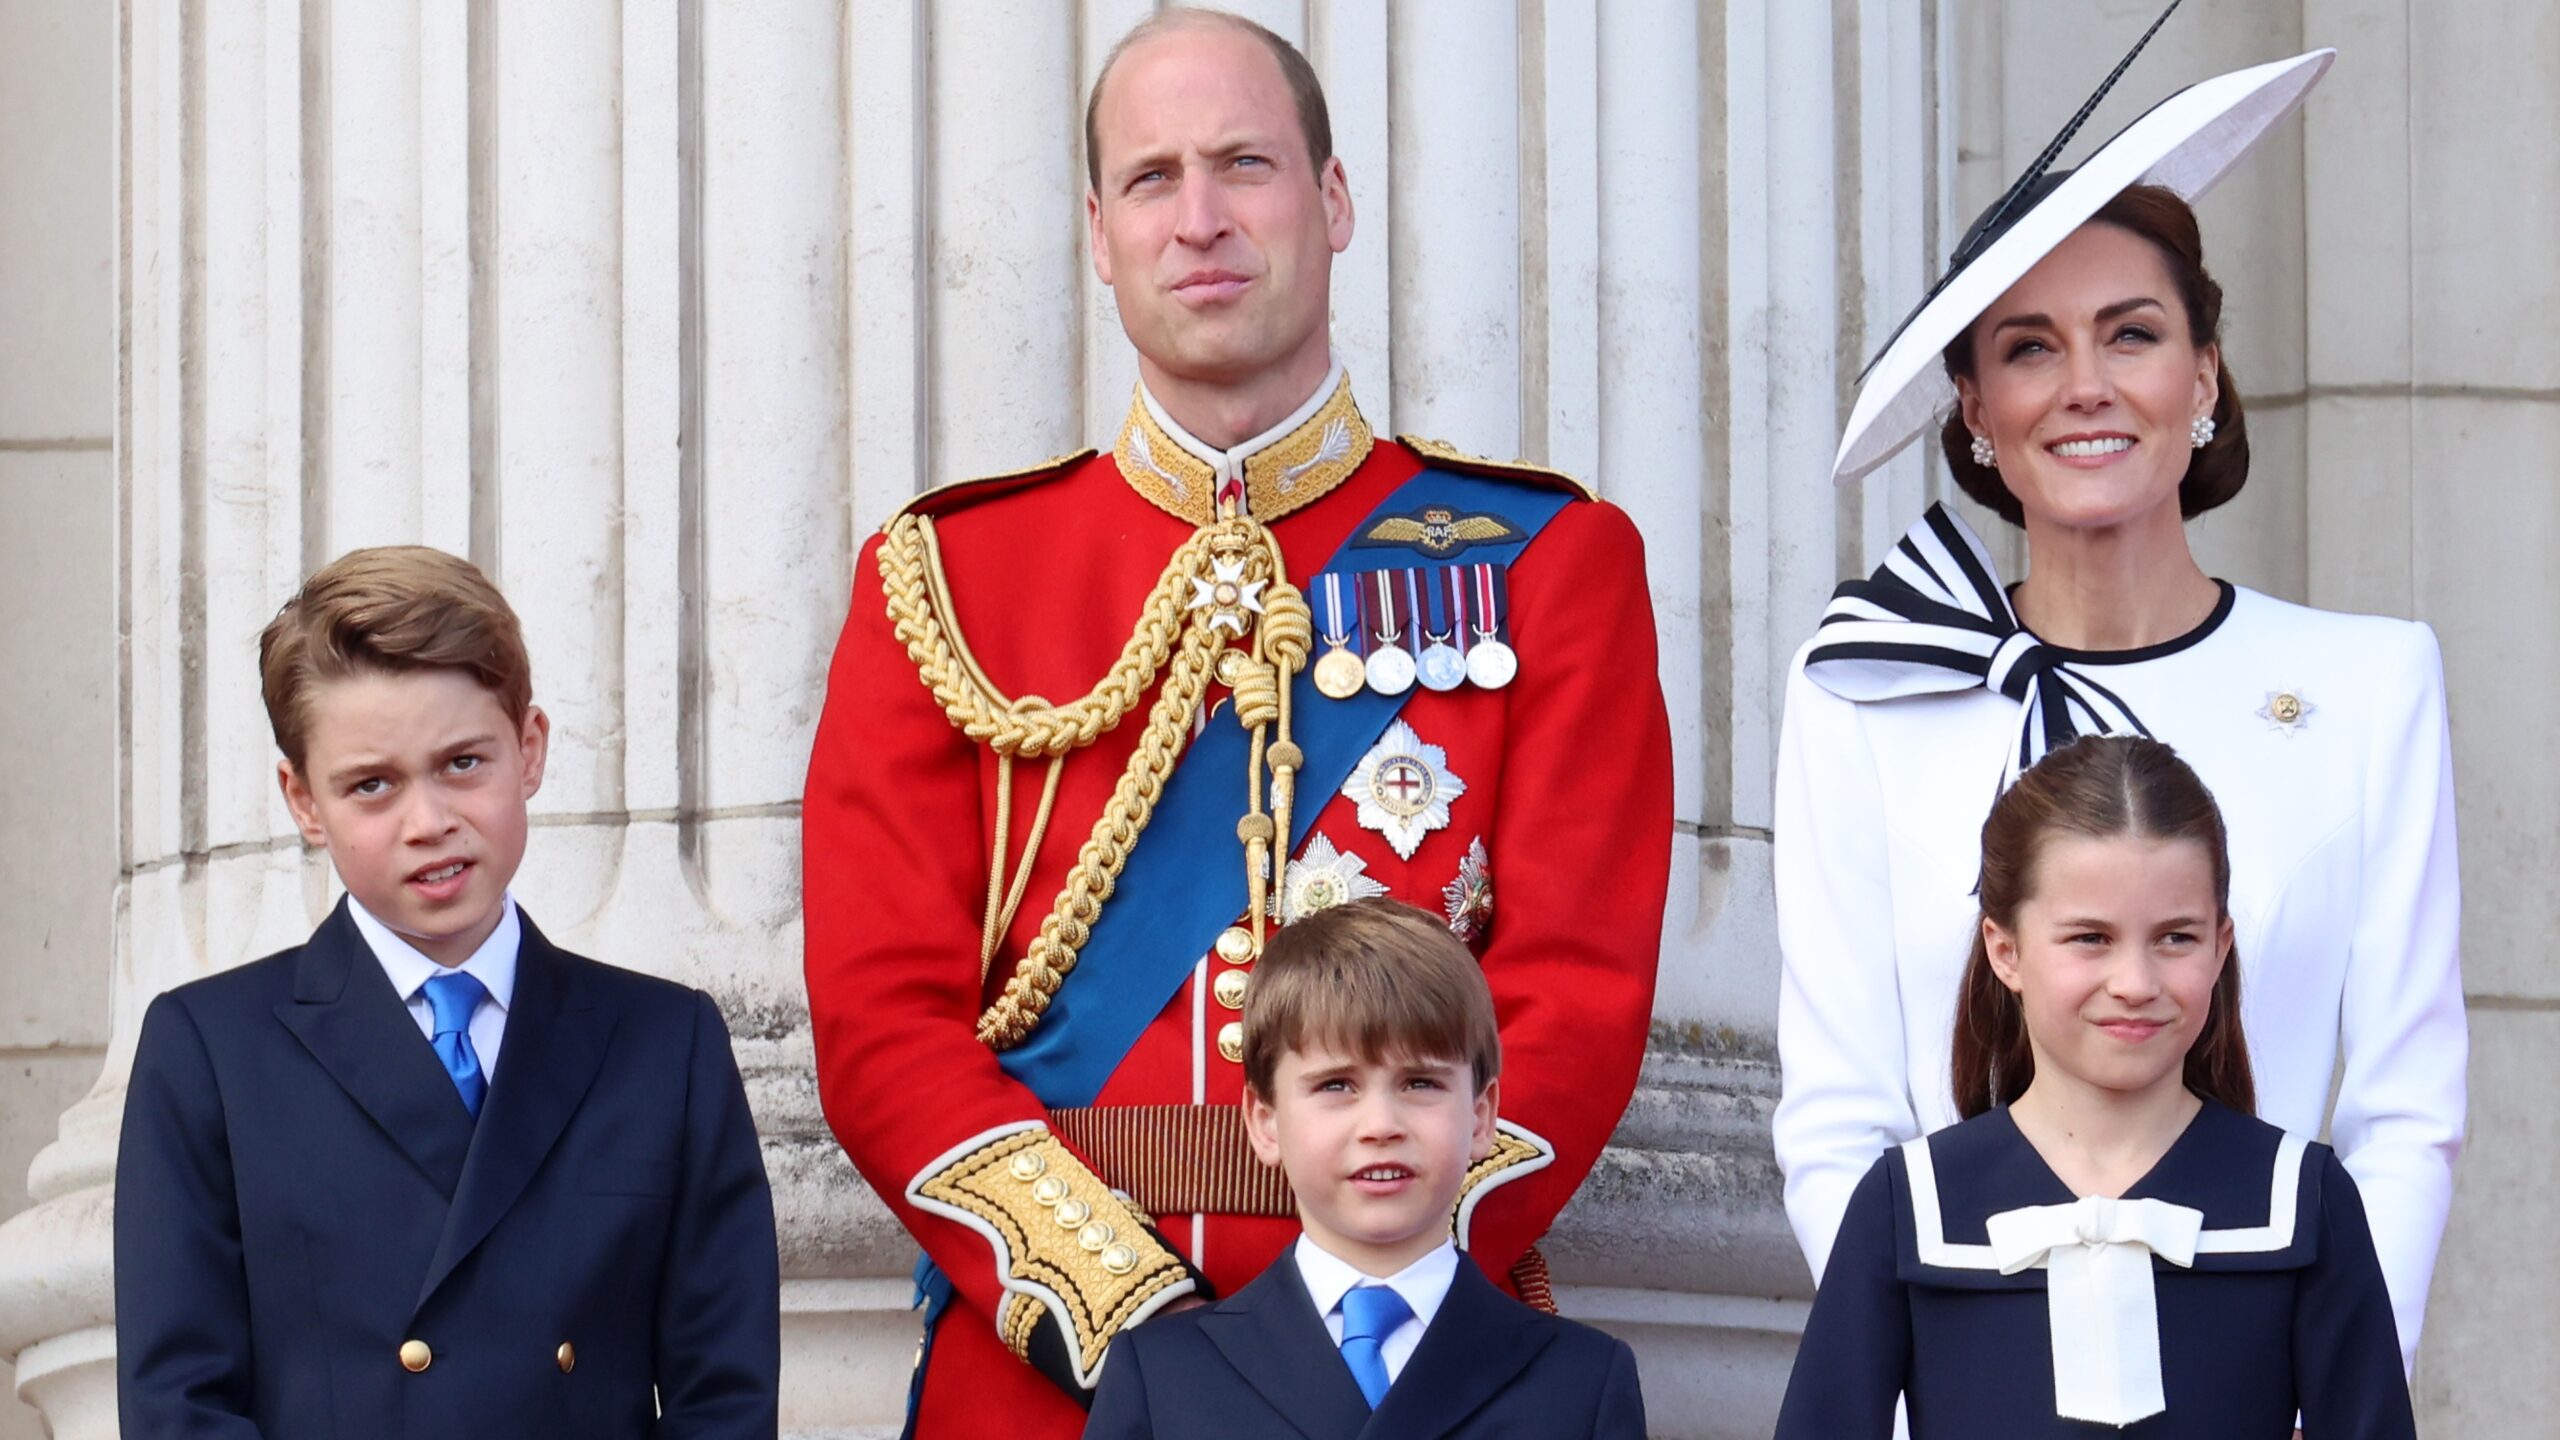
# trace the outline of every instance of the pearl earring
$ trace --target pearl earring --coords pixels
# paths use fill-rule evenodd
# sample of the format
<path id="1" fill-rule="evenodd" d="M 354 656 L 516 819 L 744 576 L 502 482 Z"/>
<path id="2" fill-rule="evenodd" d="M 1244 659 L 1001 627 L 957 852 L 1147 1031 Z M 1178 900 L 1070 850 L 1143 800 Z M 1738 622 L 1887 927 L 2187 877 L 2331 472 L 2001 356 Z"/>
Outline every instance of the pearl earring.
<path id="1" fill-rule="evenodd" d="M 1987 436 L 1976 434 L 1971 439 L 1970 456 L 1975 464 L 1984 468 L 1996 468 L 1996 454 L 1993 444 Z"/>
<path id="2" fill-rule="evenodd" d="M 2216 423 L 2210 415 L 2195 417 L 2191 424 L 2190 434 L 2193 447 L 2199 449 L 2206 447 L 2214 438 L 2216 431 Z"/>

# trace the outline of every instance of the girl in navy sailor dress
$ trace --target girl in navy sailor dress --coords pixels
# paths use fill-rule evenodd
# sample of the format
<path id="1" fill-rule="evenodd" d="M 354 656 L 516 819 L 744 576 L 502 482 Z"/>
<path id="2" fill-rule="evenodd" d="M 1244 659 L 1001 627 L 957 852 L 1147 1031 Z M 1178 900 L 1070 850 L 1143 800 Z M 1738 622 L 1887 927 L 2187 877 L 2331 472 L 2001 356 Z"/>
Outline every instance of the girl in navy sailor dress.
<path id="1" fill-rule="evenodd" d="M 1779 1440 L 1888 1440 L 1903 1399 L 1912 1440 L 2091 1436 L 2286 1440 L 2299 1422 L 2306 1440 L 2407 1440 L 2415 1434 L 2393 1314 L 2355 1183 L 2330 1149 L 2253 1119 L 2221 815 L 2196 775 L 2157 741 L 2085 738 L 2053 751 L 1996 802 L 1983 828 L 1982 917 L 1960 998 L 1953 1050 L 1961 1122 L 1885 1152 L 1856 1187 L 1815 1301 L 1778 1423 Z"/>

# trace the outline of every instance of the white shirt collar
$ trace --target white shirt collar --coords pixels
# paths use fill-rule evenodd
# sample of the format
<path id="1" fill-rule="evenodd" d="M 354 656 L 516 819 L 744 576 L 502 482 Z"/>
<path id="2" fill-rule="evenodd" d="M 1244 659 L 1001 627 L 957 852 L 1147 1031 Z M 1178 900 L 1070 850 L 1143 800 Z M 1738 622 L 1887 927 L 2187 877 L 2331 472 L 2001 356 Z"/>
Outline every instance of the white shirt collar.
<path id="1" fill-rule="evenodd" d="M 1300 406 L 1266 431 L 1230 449 L 1221 450 L 1197 438 L 1172 419 L 1141 379 L 1138 389 L 1141 401 L 1157 425 L 1180 447 L 1213 470 L 1213 487 L 1222 487 L 1231 482 L 1242 483 L 1247 459 L 1299 430 L 1329 401 L 1344 376 L 1344 364 L 1335 356 L 1324 379 Z"/>
<path id="2" fill-rule="evenodd" d="M 1406 1301 L 1417 1321 L 1427 1328 L 1453 1282 L 1460 1255 L 1453 1242 L 1443 1241 L 1439 1246 L 1394 1275 L 1380 1279 L 1368 1275 L 1318 1245 L 1312 1238 L 1302 1234 L 1295 1247 L 1295 1256 L 1303 1280 L 1319 1315 L 1328 1315 L 1338 1307 L 1344 1294 L 1361 1283 L 1382 1284 L 1397 1291 Z"/>
<path id="3" fill-rule="evenodd" d="M 406 942 L 349 894 L 346 898 L 350 916 L 404 1003 L 415 1000 L 427 980 L 446 969 Z M 459 968 L 479 979 L 502 1013 L 510 1007 L 523 929 L 511 892 L 505 896 L 502 917 L 494 930 Z"/>

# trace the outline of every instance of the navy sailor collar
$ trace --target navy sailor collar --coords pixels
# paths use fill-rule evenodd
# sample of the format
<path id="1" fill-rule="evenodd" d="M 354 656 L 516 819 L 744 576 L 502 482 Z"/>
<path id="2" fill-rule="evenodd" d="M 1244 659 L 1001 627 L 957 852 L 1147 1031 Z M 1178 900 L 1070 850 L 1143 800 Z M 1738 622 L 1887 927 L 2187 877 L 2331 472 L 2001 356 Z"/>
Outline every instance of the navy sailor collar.
<path id="1" fill-rule="evenodd" d="M 2301 1268 L 2316 1259 L 2321 1218 L 2319 1154 L 2327 1149 L 2208 1099 L 2188 1127 L 2146 1175 L 2124 1193 L 2123 1200 L 2156 1199 L 2202 1212 L 2193 1270 L 2271 1270 Z M 2042 1269 L 2003 1277 L 1988 1240 L 1991 1216 L 2027 1207 L 2065 1205 L 2080 1199 L 2060 1182 L 2002 1107 L 1888 1151 L 1887 1165 L 1896 1200 L 1897 1270 L 1905 1281 L 1952 1288 L 2043 1288 Z"/>

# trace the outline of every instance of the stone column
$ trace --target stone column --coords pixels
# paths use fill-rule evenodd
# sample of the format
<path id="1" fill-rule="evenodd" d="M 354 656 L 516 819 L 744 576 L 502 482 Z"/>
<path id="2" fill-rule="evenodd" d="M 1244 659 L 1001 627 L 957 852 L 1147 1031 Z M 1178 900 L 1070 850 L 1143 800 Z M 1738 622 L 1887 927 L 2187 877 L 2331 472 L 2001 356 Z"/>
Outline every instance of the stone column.
<path id="1" fill-rule="evenodd" d="M 2560 908 L 2551 881 L 2560 842 L 2560 781 L 2543 720 L 2560 701 L 2560 598 L 2551 560 L 2560 516 L 2560 145 L 2560 13 L 2533 0 L 2485 0 L 2448 10 L 2364 0 L 2303 0 L 2305 38 L 2341 47 L 2340 64 L 2311 107 L 2306 152 L 2310 597 L 2315 604 L 2414 616 L 2432 623 L 2442 643 L 2451 703 L 2465 897 L 2464 954 L 2471 1037 L 2469 1132 L 2414 1383 L 2423 1434 L 2510 1437 L 2544 1434 L 2560 1401 L 2560 1370 L 2549 1363 L 2560 1328 L 2560 1195 L 2553 1184 L 2560 1142 L 2560 963 L 2554 963 Z"/>
<path id="2" fill-rule="evenodd" d="M 306 570 L 353 545 L 416 540 L 472 556 L 523 612 L 556 747 L 519 893 L 570 947 L 705 986 L 729 1015 L 775 1181 L 785 1252 L 785 1429 L 863 1435 L 895 1422 L 912 1347 L 905 1237 L 852 1173 L 818 1115 L 800 970 L 796 800 L 858 541 L 921 486 L 1015 466 L 1109 435 L 1135 367 L 1083 252 L 1080 103 L 1102 56 L 1147 0 L 830 0 L 502 5 L 493 0 L 123 0 L 115 62 L 119 396 L 112 463 L 120 503 L 122 862 L 113 950 L 94 961 L 112 1013 L 104 1072 L 30 1175 L 36 1207 L 0 1227 L 0 1351 L 63 1440 L 114 1434 L 108 1238 L 116 1129 L 138 1016 L 157 991 L 299 941 L 336 893 L 283 814 L 254 673 L 254 634 Z M 1767 1139 L 1776 967 L 1768 876 L 1769 781 L 1783 669 L 1833 583 L 1911 516 L 1930 483 L 1913 461 L 1848 494 L 1823 480 L 1850 377 L 1927 280 L 1953 132 L 1936 120 L 1954 41 L 1938 0 L 1557 2 L 1266 0 L 1240 6 L 1306 47 L 1327 83 L 1361 232 L 1337 270 L 1336 341 L 1377 424 L 1572 468 L 1634 514 L 1646 533 L 1677 752 L 1675 875 L 1653 1052 L 1629 1124 L 1551 1242 L 1565 1308 L 1631 1335 L 1647 1358 L 1660 1434 L 1765 1434 L 1810 1289 L 1781 1216 Z"/>

